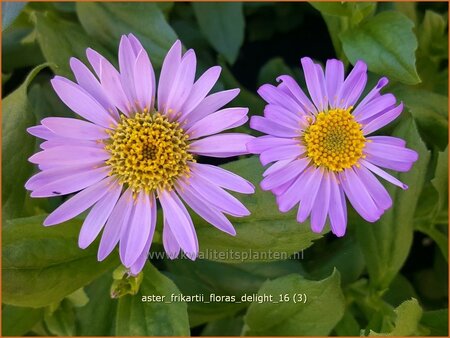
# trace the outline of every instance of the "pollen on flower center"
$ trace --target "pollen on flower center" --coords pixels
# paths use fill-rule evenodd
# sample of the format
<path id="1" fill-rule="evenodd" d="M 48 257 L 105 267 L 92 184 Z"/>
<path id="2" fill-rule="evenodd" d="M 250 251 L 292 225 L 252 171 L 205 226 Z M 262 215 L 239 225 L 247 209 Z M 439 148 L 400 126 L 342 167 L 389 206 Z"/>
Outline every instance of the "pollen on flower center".
<path id="1" fill-rule="evenodd" d="M 189 175 L 188 161 L 194 161 L 193 157 L 188 151 L 187 136 L 177 122 L 171 122 L 163 115 L 158 112 L 152 113 L 138 113 L 131 117 L 122 116 L 120 122 L 114 130 L 109 131 L 110 141 L 105 147 L 112 155 L 106 162 L 111 168 L 111 175 L 117 176 L 122 183 L 127 184 L 135 193 L 144 190 L 148 192 L 158 189 L 171 189 L 177 178 L 183 175 Z"/>
<path id="2" fill-rule="evenodd" d="M 321 112 L 317 115 L 315 121 L 304 131 L 303 138 L 307 152 L 307 156 L 312 159 L 315 165 L 324 167 L 333 171 L 341 171 L 356 164 L 359 159 L 363 157 L 363 150 L 366 140 L 362 132 L 360 124 L 354 120 L 354 116 L 350 113 L 351 107 L 346 110 L 337 108 L 325 112 Z"/>

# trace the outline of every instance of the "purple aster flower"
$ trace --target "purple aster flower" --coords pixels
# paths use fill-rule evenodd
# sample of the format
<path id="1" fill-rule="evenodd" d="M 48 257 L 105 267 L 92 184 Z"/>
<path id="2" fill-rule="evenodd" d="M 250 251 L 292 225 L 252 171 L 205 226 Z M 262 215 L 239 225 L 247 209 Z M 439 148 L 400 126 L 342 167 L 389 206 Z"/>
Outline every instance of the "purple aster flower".
<path id="1" fill-rule="evenodd" d="M 46 141 L 41 144 L 42 150 L 28 159 L 42 170 L 27 181 L 25 187 L 32 191 L 31 197 L 49 197 L 78 193 L 65 202 L 46 218 L 44 225 L 49 226 L 69 220 L 92 207 L 84 222 L 79 235 L 79 246 L 86 249 L 103 230 L 98 253 L 98 260 L 104 260 L 118 244 L 122 263 L 134 274 L 140 272 L 147 258 L 156 224 L 158 199 L 163 211 L 163 244 L 170 258 L 175 258 L 181 250 L 192 260 L 198 255 L 199 247 L 193 223 L 183 201 L 202 218 L 224 232 L 235 235 L 235 230 L 224 214 L 240 217 L 249 215 L 247 208 L 224 189 L 247 194 L 255 192 L 252 184 L 231 172 L 215 166 L 197 163 L 195 158 L 199 155 L 223 158 L 247 154 L 246 144 L 253 137 L 238 133 L 217 133 L 242 125 L 248 120 L 248 108 L 221 108 L 237 96 L 239 89 L 227 90 L 208 95 L 220 75 L 221 68 L 216 66 L 209 69 L 195 82 L 196 56 L 193 50 L 189 50 L 183 55 L 180 41 L 175 42 L 164 60 L 157 89 L 153 70 L 149 57 L 139 41 L 132 34 L 122 37 L 119 48 L 119 71 L 101 55 L 92 49 L 87 49 L 87 56 L 96 76 L 78 59 L 72 58 L 70 64 L 77 83 L 57 75 L 51 82 L 60 99 L 72 110 L 86 120 L 52 117 L 43 119 L 40 125 L 29 128 L 29 133 Z"/>
<path id="2" fill-rule="evenodd" d="M 332 232 L 339 237 L 345 234 L 347 221 L 346 196 L 357 212 L 367 221 L 375 223 L 392 204 L 392 199 L 374 174 L 405 190 L 407 186 L 381 168 L 404 172 L 409 170 L 418 158 L 417 152 L 405 147 L 405 140 L 389 136 L 368 136 L 398 117 L 402 111 L 403 104 L 396 105 L 396 98 L 391 94 L 380 94 L 381 89 L 389 82 L 386 78 L 380 79 L 377 85 L 357 104 L 367 82 L 367 65 L 360 60 L 344 80 L 344 66 L 340 60 L 328 60 L 324 71 L 320 65 L 314 64 L 310 58 L 304 57 L 301 61 L 311 101 L 305 94 L 293 78 L 287 75 L 279 76 L 279 86 L 265 84 L 257 91 L 267 103 L 263 116 L 253 116 L 250 123 L 252 128 L 266 134 L 249 142 L 248 148 L 251 153 L 259 154 L 263 165 L 273 163 L 264 173 L 261 188 L 274 192 L 280 212 L 286 212 L 298 205 L 297 222 L 303 222 L 311 215 L 311 227 L 314 232 L 322 232 L 328 217 Z"/>

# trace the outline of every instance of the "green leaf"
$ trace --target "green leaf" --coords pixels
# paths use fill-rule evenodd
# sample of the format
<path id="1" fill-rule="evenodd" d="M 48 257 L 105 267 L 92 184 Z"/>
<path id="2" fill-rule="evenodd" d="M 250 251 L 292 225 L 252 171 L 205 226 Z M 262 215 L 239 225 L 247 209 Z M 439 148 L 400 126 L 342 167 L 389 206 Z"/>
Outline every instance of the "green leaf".
<path id="1" fill-rule="evenodd" d="M 118 265 L 118 259 L 116 254 L 112 254 L 109 258 L 102 262 L 97 262 L 97 249 L 95 244 L 83 251 L 77 245 L 77 239 L 82 221 L 75 219 L 54 227 L 46 227 L 42 225 L 44 219 L 43 215 L 32 217 L 12 220 L 3 227 L 2 268 L 3 274 L 3 303 L 20 306 L 40 307 L 55 303 L 96 278 L 106 271 Z"/>
<path id="2" fill-rule="evenodd" d="M 329 278 L 319 281 L 306 280 L 302 276 L 294 274 L 283 277 L 264 283 L 258 293 L 259 296 L 273 297 L 273 301 L 260 302 L 252 302 L 244 318 L 245 324 L 244 335 L 253 336 L 259 335 L 270 336 L 327 336 L 343 316 L 345 305 L 344 298 L 340 286 L 340 274 L 336 269 Z M 279 301 L 287 296 L 290 300 Z M 297 302 L 292 301 L 295 297 Z"/>
<path id="3" fill-rule="evenodd" d="M 44 322 L 47 329 L 52 335 L 61 336 L 71 336 L 75 335 L 76 325 L 75 320 L 76 320 L 74 308 L 73 304 L 68 300 L 64 299 L 60 304 L 56 310 L 52 312 L 48 311 L 45 316 Z"/>
<path id="4" fill-rule="evenodd" d="M 243 12 L 243 7 L 242 3 L 219 3 L 215 2 L 207 3 L 194 2 L 192 5 L 199 25 L 203 33 L 209 42 L 217 52 L 223 55 L 231 65 L 236 61 L 239 51 L 244 39 L 245 22 Z"/>
<path id="5" fill-rule="evenodd" d="M 412 299 L 404 302 L 394 310 L 396 317 L 393 330 L 388 333 L 377 333 L 372 331 L 368 334 L 371 336 L 378 336 L 382 335 L 395 336 L 406 336 L 415 335 L 419 334 L 418 330 L 419 330 L 418 326 L 422 315 L 422 309 L 415 298 Z"/>
<path id="6" fill-rule="evenodd" d="M 347 309 L 345 312 L 343 317 L 339 322 L 334 329 L 334 333 L 335 332 L 337 336 L 359 336 L 361 330 L 360 325 L 355 318 L 351 312 Z"/>
<path id="7" fill-rule="evenodd" d="M 408 279 L 399 273 L 393 280 L 386 293 L 383 294 L 383 299 L 387 301 L 390 304 L 394 306 L 398 306 L 407 299 L 416 298 L 418 297 L 415 291 L 413 286 Z"/>
<path id="8" fill-rule="evenodd" d="M 424 312 L 420 323 L 430 330 L 429 335 L 434 336 L 448 336 L 448 309 L 441 309 L 443 310 L 428 311 Z"/>
<path id="9" fill-rule="evenodd" d="M 258 77 L 258 85 L 262 85 L 267 83 L 276 84 L 276 78 L 281 75 L 289 75 L 294 77 L 294 73 L 281 57 L 275 57 L 277 58 L 270 59 L 260 70 Z"/>
<path id="10" fill-rule="evenodd" d="M 363 272 L 365 267 L 364 258 L 358 243 L 348 234 L 347 236 L 331 243 L 324 238 L 319 242 L 308 250 L 308 258 L 305 262 L 305 267 L 311 277 L 315 279 L 322 279 L 330 275 L 335 267 L 341 274 L 341 281 L 344 286 L 357 280 Z"/>
<path id="11" fill-rule="evenodd" d="M 96 50 L 107 58 L 111 60 L 113 59 L 106 49 L 88 36 L 80 25 L 63 19 L 50 12 L 43 13 L 39 12 L 32 12 L 32 19 L 35 25 L 37 40 L 44 56 L 47 61 L 52 63 L 52 70 L 57 74 L 72 78 L 72 74 L 70 70 L 69 61 L 71 57 L 76 57 L 84 62 L 88 62 L 85 53 L 86 49 L 90 47 Z"/>
<path id="12" fill-rule="evenodd" d="M 414 122 L 411 118 L 405 118 L 396 128 L 393 135 L 404 139 L 409 147 L 418 152 L 419 159 L 408 173 L 395 174 L 400 180 L 408 185 L 409 189 L 405 191 L 390 184 L 386 187 L 393 200 L 393 206 L 381 218 L 378 222 L 374 223 L 361 222 L 355 225 L 358 241 L 363 252 L 372 284 L 379 289 L 383 289 L 387 287 L 403 265 L 411 247 L 413 236 L 413 221 L 414 213 L 423 184 L 430 155 L 420 137 Z"/>
<path id="13" fill-rule="evenodd" d="M 32 111 L 32 107 L 27 97 L 27 88 L 35 76 L 44 68 L 49 64 L 43 64 L 35 68 L 31 71 L 22 85 L 3 100 L 2 107 L 2 151 L 4 158 L 9 159 L 2 162 L 2 177 L 3 187 L 2 191 L 3 209 L 3 219 L 9 219 L 23 215 L 22 207 L 24 203 L 26 194 L 24 184 L 31 174 L 33 170 L 33 165 L 26 160 L 31 156 L 35 146 L 35 138 L 30 135 L 26 132 L 26 128 L 33 126 L 36 122 Z"/>
<path id="14" fill-rule="evenodd" d="M 448 99 L 446 96 L 419 89 L 413 89 L 406 86 L 398 85 L 391 89 L 398 99 L 403 101 L 406 107 L 414 118 L 416 122 L 422 137 L 431 149 L 432 145 L 437 145 L 441 151 L 445 149 L 448 143 Z"/>
<path id="15" fill-rule="evenodd" d="M 85 291 L 90 301 L 84 306 L 75 309 L 78 326 L 77 336 L 114 336 L 114 325 L 118 301 L 110 297 L 110 288 L 112 281 L 111 273 L 107 272 L 97 279 L 85 287 Z"/>
<path id="16" fill-rule="evenodd" d="M 9 27 L 17 17 L 20 13 L 23 8 L 26 4 L 26 2 L 2 2 L 2 31 Z"/>
<path id="17" fill-rule="evenodd" d="M 415 65 L 415 51 L 417 48 L 417 40 L 412 30 L 413 24 L 407 17 L 398 12 L 385 11 L 380 13 L 366 21 L 356 28 L 348 30 L 340 35 L 345 53 L 351 62 L 355 64 L 357 60 L 363 59 L 367 64 L 369 70 L 379 74 L 388 76 L 392 79 L 408 84 L 416 84 L 420 82 Z"/>
<path id="18" fill-rule="evenodd" d="M 235 317 L 233 318 L 226 318 L 210 322 L 206 325 L 201 334 L 203 336 L 240 336 L 242 330 L 243 324 L 243 317 Z"/>
<path id="19" fill-rule="evenodd" d="M 208 224 L 198 217 L 194 217 L 198 238 L 201 245 L 201 251 L 214 253 L 208 259 L 232 263 L 281 260 L 286 259 L 291 255 L 312 245 L 312 241 L 322 236 L 311 231 L 309 223 L 305 222 L 300 224 L 296 221 L 295 211 L 285 214 L 279 212 L 273 194 L 269 192 L 264 192 L 258 187 L 262 176 L 263 169 L 259 160 L 255 157 L 235 161 L 221 166 L 247 179 L 255 185 L 257 191 L 252 195 L 240 195 L 239 199 L 251 212 L 250 216 L 243 218 L 233 218 L 232 222 L 237 232 L 234 237 L 220 231 Z M 235 254 L 229 254 L 231 249 Z"/>
<path id="20" fill-rule="evenodd" d="M 355 24 L 359 23 L 362 19 L 373 13 L 376 7 L 376 2 L 313 2 L 309 2 L 315 9 L 319 10 L 322 14 L 334 16 L 349 17 L 354 25 Z"/>
<path id="21" fill-rule="evenodd" d="M 227 264 L 208 261 L 208 260 L 199 259 L 193 262 L 185 260 L 180 260 L 170 261 L 166 263 L 169 272 L 167 274 L 177 285 L 184 295 L 193 295 L 203 294 L 205 302 L 190 302 L 188 305 L 189 319 L 191 327 L 197 326 L 204 323 L 230 316 L 248 306 L 248 302 L 240 297 L 246 294 L 251 294 L 256 293 L 261 286 L 267 279 L 280 277 L 287 274 L 303 272 L 300 263 L 294 260 L 272 262 L 270 263 L 257 263 Z M 214 301 L 215 298 L 211 298 L 211 294 L 233 297 L 230 301 Z"/>
<path id="22" fill-rule="evenodd" d="M 76 4 L 78 17 L 84 29 L 93 37 L 98 41 L 109 47 L 111 51 L 116 52 L 120 39 L 121 35 L 132 33 L 138 37 L 150 56 L 153 65 L 157 68 L 161 66 L 165 55 L 177 38 L 175 32 L 167 22 L 161 9 L 156 3 L 117 3 L 81 2 Z"/>
<path id="23" fill-rule="evenodd" d="M 172 281 L 163 275 L 154 267 L 148 262 L 143 270 L 144 276 L 139 293 L 134 296 L 128 295 L 120 298 L 119 301 L 116 322 L 116 336 L 129 336 L 133 335 L 142 336 L 186 336 L 190 334 L 187 311 L 187 306 L 185 302 L 178 302 L 166 303 L 166 300 L 170 302 L 172 294 L 180 294 L 180 292 Z M 165 297 L 164 300 L 156 301 L 144 301 L 149 297 L 159 297 Z"/>
<path id="24" fill-rule="evenodd" d="M 28 332 L 32 329 L 34 325 L 41 321 L 44 315 L 44 308 L 36 308 L 38 309 L 23 307 L 18 307 L 7 305 L 2 305 L 2 336 L 22 336 Z"/>

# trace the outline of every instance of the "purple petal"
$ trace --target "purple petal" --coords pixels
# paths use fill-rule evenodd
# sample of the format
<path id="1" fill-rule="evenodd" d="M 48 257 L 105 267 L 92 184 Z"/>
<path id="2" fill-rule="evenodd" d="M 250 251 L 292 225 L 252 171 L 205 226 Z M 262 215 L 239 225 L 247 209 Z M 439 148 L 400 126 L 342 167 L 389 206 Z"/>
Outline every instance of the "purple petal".
<path id="1" fill-rule="evenodd" d="M 236 235 L 236 231 L 230 221 L 216 208 L 194 191 L 190 186 L 180 182 L 181 189 L 177 189 L 180 195 L 186 202 L 192 210 L 208 222 L 220 230 L 225 232 L 233 236 Z"/>
<path id="2" fill-rule="evenodd" d="M 151 214 L 152 208 L 148 194 L 144 191 L 141 191 L 137 196 L 135 201 L 129 223 L 126 231 L 120 240 L 120 250 L 119 250 L 122 263 L 127 267 L 129 267 L 135 263 L 143 251 L 147 242 L 151 229 Z"/>
<path id="3" fill-rule="evenodd" d="M 60 167 L 53 169 L 42 171 L 32 176 L 25 184 L 25 188 L 29 190 L 34 190 L 43 186 L 54 180 L 61 179 L 66 178 L 64 177 L 86 172 L 92 171 L 92 166 L 83 164 L 83 165 L 70 166 L 66 167 Z"/>
<path id="4" fill-rule="evenodd" d="M 325 172 L 321 182 L 320 187 L 318 191 L 317 196 L 311 211 L 311 227 L 312 231 L 318 233 L 322 232 L 325 225 L 330 203 L 330 175 L 326 172 Z M 302 207 L 300 205 L 300 210 Z"/>
<path id="5" fill-rule="evenodd" d="M 97 125 L 82 120 L 71 118 L 50 117 L 44 118 L 41 122 L 42 124 L 54 133 L 62 137 L 68 138 L 72 138 L 84 140 L 93 140 L 106 139 L 110 137 L 104 128 L 100 127 Z"/>
<path id="6" fill-rule="evenodd" d="M 316 108 L 310 100 L 305 94 L 302 90 L 298 84 L 291 76 L 287 75 L 282 75 L 277 78 L 277 81 L 282 81 L 282 82 L 293 96 L 301 107 L 303 113 L 308 114 L 312 114 L 317 112 Z"/>
<path id="7" fill-rule="evenodd" d="M 180 41 L 178 39 L 173 45 L 167 54 L 164 60 L 161 71 L 159 79 L 158 90 L 158 111 L 164 112 L 167 105 L 169 95 L 179 66 L 181 61 L 181 50 L 182 46 Z"/>
<path id="8" fill-rule="evenodd" d="M 394 120 L 400 115 L 403 110 L 403 103 L 400 103 L 400 105 L 378 116 L 370 122 L 364 126 L 362 130 L 365 136 L 383 127 L 388 124 Z"/>
<path id="9" fill-rule="evenodd" d="M 158 191 L 158 195 L 162 206 L 164 215 L 171 230 L 173 235 L 183 251 L 187 254 L 192 255 L 198 252 L 198 243 L 196 234 L 192 224 L 192 221 L 186 209 L 174 191 Z"/>
<path id="10" fill-rule="evenodd" d="M 298 157 L 305 152 L 305 147 L 298 144 L 293 145 L 289 145 L 274 147 L 267 150 L 261 153 L 260 158 L 261 162 L 264 166 L 271 162 L 282 160 L 290 159 L 294 159 Z"/>
<path id="11" fill-rule="evenodd" d="M 290 111 L 280 106 L 272 104 L 267 104 L 264 109 L 264 116 L 269 119 L 277 122 L 283 125 L 287 126 L 296 127 L 301 125 L 303 117 Z"/>
<path id="12" fill-rule="evenodd" d="M 379 93 L 383 87 L 384 88 L 388 83 L 388 79 L 384 77 L 379 80 L 377 84 L 366 96 L 358 105 L 354 111 L 353 114 L 359 114 L 360 111 L 369 103 L 374 99 L 378 97 L 379 97 Z"/>
<path id="13" fill-rule="evenodd" d="M 119 115 L 116 108 L 108 97 L 104 90 L 102 86 L 97 79 L 85 65 L 79 60 L 75 58 L 70 58 L 70 64 L 71 68 L 79 85 L 85 90 L 110 113 L 112 117 L 118 121 Z"/>
<path id="14" fill-rule="evenodd" d="M 358 111 L 353 113 L 356 121 L 360 123 L 364 123 L 363 121 L 372 117 L 388 109 L 392 109 L 395 105 L 397 99 L 391 94 L 385 94 L 378 97 L 374 99 L 369 103 L 362 109 Z"/>
<path id="15" fill-rule="evenodd" d="M 198 172 L 202 176 L 212 183 L 226 189 L 234 191 L 245 194 L 251 194 L 255 191 L 254 187 L 251 183 L 239 176 L 229 171 L 214 165 L 202 164 L 191 162 L 190 166 L 194 172 Z"/>
<path id="16" fill-rule="evenodd" d="M 343 63 L 339 60 L 333 59 L 329 59 L 331 60 L 327 60 L 325 74 L 327 90 L 329 104 L 331 108 L 336 108 L 338 103 L 338 95 L 344 82 L 344 67 Z"/>
<path id="17" fill-rule="evenodd" d="M 80 86 L 69 80 L 59 76 L 57 76 L 51 80 L 52 85 L 59 98 L 72 110 L 79 115 L 88 120 L 103 127 L 108 128 L 117 124 L 113 117 L 91 96 Z"/>
<path id="18" fill-rule="evenodd" d="M 360 163 L 374 173 L 383 178 L 387 181 L 405 190 L 408 189 L 408 186 L 397 179 L 383 170 L 374 165 L 369 162 L 364 160 L 360 160 Z"/>
<path id="19" fill-rule="evenodd" d="M 97 75 L 100 80 L 102 86 L 109 99 L 120 111 L 128 116 L 131 111 L 131 105 L 127 98 L 122 86 L 119 73 L 109 61 L 97 52 L 92 49 L 88 48 L 86 52 L 87 57 L 90 63 L 94 69 Z"/>
<path id="20" fill-rule="evenodd" d="M 120 78 L 123 90 L 128 98 L 128 102 L 134 107 L 137 102 L 138 102 L 136 93 L 134 75 L 134 71 L 136 59 L 133 49 L 129 40 L 127 36 L 122 35 L 119 46 L 119 51 L 118 55 L 120 74 Z M 132 109 L 136 111 L 136 108 Z"/>
<path id="21" fill-rule="evenodd" d="M 59 165 L 72 165 L 81 164 L 96 163 L 108 159 L 110 156 L 109 152 L 100 148 L 72 146 L 59 146 L 46 149 L 35 154 L 29 158 L 30 163 L 41 164 L 56 162 Z"/>
<path id="22" fill-rule="evenodd" d="M 303 114 L 304 110 L 294 98 L 290 95 L 286 93 L 282 90 L 272 85 L 268 84 L 264 84 L 259 88 L 257 92 L 266 102 L 270 104 L 279 105 L 290 111 L 294 113 L 298 113 Z"/>
<path id="23" fill-rule="evenodd" d="M 280 170 L 293 161 L 294 160 L 290 159 L 288 160 L 281 160 L 276 162 L 267 168 L 263 173 L 263 177 L 265 177 L 274 173 Z"/>
<path id="24" fill-rule="evenodd" d="M 266 135 L 268 136 L 263 136 L 255 138 L 248 143 L 247 146 L 249 152 L 255 154 L 259 154 L 274 147 L 292 145 L 297 145 L 298 141 L 291 138 L 282 138 Z"/>
<path id="25" fill-rule="evenodd" d="M 389 209 L 392 205 L 392 200 L 388 192 L 383 186 L 369 170 L 363 166 L 358 167 L 354 168 L 357 175 L 358 175 L 362 182 L 366 187 L 369 193 L 374 201 L 379 208 L 385 210 Z"/>
<path id="26" fill-rule="evenodd" d="M 319 169 L 314 170 L 305 183 L 304 189 L 299 193 L 301 194 L 300 205 L 297 215 L 297 221 L 301 223 L 305 221 L 310 214 L 316 200 L 324 173 L 324 172 L 321 168 L 317 168 Z"/>
<path id="27" fill-rule="evenodd" d="M 134 67 L 134 82 L 136 93 L 136 98 L 141 109 L 145 111 L 149 111 L 153 108 L 155 100 L 156 83 L 155 78 L 155 74 L 150 60 L 148 55 L 146 51 L 142 49 L 137 56 L 136 61 Z"/>
<path id="28" fill-rule="evenodd" d="M 370 142 L 365 145 L 364 153 L 367 155 L 366 160 L 376 165 L 381 166 L 388 169 L 405 172 L 410 170 L 414 162 L 418 160 L 418 155 L 415 151 L 408 148 L 387 144 L 376 142 Z"/>
<path id="29" fill-rule="evenodd" d="M 305 182 L 309 181 L 310 177 L 315 175 L 314 174 L 317 169 L 312 167 L 308 167 L 301 175 L 299 175 L 296 179 L 285 192 L 277 196 L 278 207 L 281 212 L 287 212 L 293 208 L 300 200 L 302 196 L 301 191 L 306 187 Z"/>
<path id="30" fill-rule="evenodd" d="M 308 90 L 310 94 L 311 98 L 315 105 L 318 111 L 324 111 L 327 107 L 327 96 L 326 89 L 324 83 L 324 77 L 322 68 L 318 65 L 315 65 L 311 59 L 307 57 L 303 57 L 301 60 L 302 67 L 304 72 L 306 82 Z"/>
<path id="31" fill-rule="evenodd" d="M 102 229 L 110 215 L 119 198 L 120 194 L 122 190 L 122 185 L 118 184 L 114 184 L 110 189 L 94 206 L 89 213 L 85 219 L 81 228 L 79 236 L 78 244 L 80 248 L 84 249 L 90 245 L 96 238 Z"/>
<path id="32" fill-rule="evenodd" d="M 142 50 L 144 50 L 143 46 L 137 38 L 137 37 L 130 33 L 129 35 L 128 33 L 128 38 L 134 53 L 136 57 L 137 57 Z"/>
<path id="33" fill-rule="evenodd" d="M 354 105 L 359 98 L 364 88 L 367 81 L 367 65 L 361 61 L 357 61 L 354 67 L 348 76 L 345 80 L 338 95 L 338 99 L 337 106 L 341 108 L 347 108 Z"/>
<path id="34" fill-rule="evenodd" d="M 114 178 L 108 177 L 99 182 L 96 183 L 78 193 L 62 204 L 45 219 L 43 225 L 48 226 L 58 224 L 66 221 L 82 213 L 103 197 L 108 191 L 109 185 L 113 184 Z"/>
<path id="35" fill-rule="evenodd" d="M 298 137 L 300 134 L 300 129 L 295 124 L 291 127 L 287 127 L 276 122 L 260 116 L 252 116 L 250 122 L 250 127 L 255 130 L 268 134 L 275 136 L 282 137 Z"/>
<path id="36" fill-rule="evenodd" d="M 373 222 L 377 221 L 380 217 L 383 211 L 378 208 L 364 184 L 361 181 L 358 175 L 354 172 L 352 168 L 348 168 L 339 174 L 341 183 L 348 198 L 350 202 L 355 209 L 366 221 Z"/>
<path id="37" fill-rule="evenodd" d="M 100 168 L 92 169 L 88 171 L 75 174 L 58 179 L 54 179 L 48 180 L 48 183 L 41 185 L 37 188 L 31 193 L 31 197 L 37 198 L 38 197 L 50 197 L 63 195 L 75 192 L 83 189 L 101 180 L 107 175 L 109 171 L 109 167 L 102 167 Z"/>
<path id="38" fill-rule="evenodd" d="M 101 142 L 89 140 L 81 140 L 73 138 L 68 138 L 61 137 L 57 138 L 45 141 L 40 144 L 40 148 L 44 150 L 56 147 L 70 147 L 75 146 L 86 147 L 91 148 L 104 149 L 105 144 Z M 45 163 L 45 167 L 55 167 L 60 165 L 60 163 Z"/>
<path id="39" fill-rule="evenodd" d="M 57 137 L 54 133 L 44 126 L 42 125 L 38 125 L 36 126 L 35 126 L 27 128 L 27 132 L 32 135 L 39 138 L 47 140 Z"/>
<path id="40" fill-rule="evenodd" d="M 104 260 L 112 251 L 118 243 L 122 233 L 125 229 L 128 226 L 134 201 L 133 197 L 133 193 L 131 189 L 127 189 L 123 195 L 122 195 L 112 211 L 104 229 L 100 243 L 97 257 L 99 261 Z"/>
<path id="41" fill-rule="evenodd" d="M 188 115 L 193 109 L 197 107 L 200 103 L 206 96 L 213 87 L 217 81 L 220 75 L 221 71 L 221 67 L 215 66 L 210 68 L 193 84 L 192 89 L 188 97 L 184 103 L 181 109 L 183 116 Z"/>
<path id="42" fill-rule="evenodd" d="M 190 128 L 195 122 L 216 111 L 231 101 L 237 96 L 241 89 L 232 89 L 230 90 L 222 91 L 212 94 L 208 96 L 199 103 L 189 114 L 183 115 L 179 120 L 186 123 L 186 128 Z"/>
<path id="43" fill-rule="evenodd" d="M 386 144 L 400 147 L 404 147 L 406 146 L 406 142 L 403 139 L 395 137 L 389 136 L 373 136 L 365 138 L 369 141 Z"/>
<path id="44" fill-rule="evenodd" d="M 141 254 L 136 261 L 130 268 L 130 273 L 133 275 L 137 275 L 143 268 L 147 260 L 154 234 L 154 232 L 156 227 L 157 215 L 156 200 L 153 192 L 150 195 L 151 210 L 150 217 L 149 223 L 150 221 L 150 232 L 147 239 L 145 246 Z"/>
<path id="45" fill-rule="evenodd" d="M 163 245 L 165 250 L 167 254 L 170 259 L 175 259 L 179 254 L 181 249 L 174 235 L 171 230 L 166 218 L 164 216 L 163 231 Z"/>
<path id="46" fill-rule="evenodd" d="M 189 184 L 202 198 L 206 200 L 213 205 L 219 210 L 236 217 L 248 216 L 250 212 L 242 203 L 233 196 L 215 184 L 211 184 L 211 182 L 202 176 L 198 173 L 194 174 L 189 179 Z"/>
<path id="47" fill-rule="evenodd" d="M 209 115 L 198 121 L 189 128 L 186 132 L 190 137 L 190 139 L 194 139 L 209 135 L 215 134 L 232 127 L 239 121 L 244 122 L 248 119 L 244 119 L 248 113 L 248 108 L 226 108 Z"/>
<path id="48" fill-rule="evenodd" d="M 243 155 L 248 153 L 246 146 L 247 143 L 254 139 L 254 136 L 238 133 L 222 133 L 224 134 L 215 135 L 204 138 L 200 140 L 197 140 L 191 143 L 189 151 L 199 155 L 222 158 L 234 156 Z"/>
<path id="49" fill-rule="evenodd" d="M 310 160 L 306 158 L 298 159 L 291 162 L 283 167 L 272 174 L 267 176 L 262 180 L 261 185 L 262 190 L 271 190 L 295 178 L 302 173 L 307 166 L 309 164 Z"/>
<path id="50" fill-rule="evenodd" d="M 345 197 L 342 186 L 333 172 L 330 176 L 330 193 L 329 214 L 330 224 L 332 232 L 337 236 L 341 237 L 345 234 L 346 230 L 347 220 L 347 209 L 346 204 Z"/>
<path id="51" fill-rule="evenodd" d="M 171 116 L 173 114 L 180 114 L 182 106 L 188 97 L 194 84 L 196 68 L 196 56 L 194 50 L 188 50 L 182 58 L 180 65 L 177 70 L 177 72 L 172 84 L 167 100 L 166 106 L 164 111 L 167 115 Z"/>

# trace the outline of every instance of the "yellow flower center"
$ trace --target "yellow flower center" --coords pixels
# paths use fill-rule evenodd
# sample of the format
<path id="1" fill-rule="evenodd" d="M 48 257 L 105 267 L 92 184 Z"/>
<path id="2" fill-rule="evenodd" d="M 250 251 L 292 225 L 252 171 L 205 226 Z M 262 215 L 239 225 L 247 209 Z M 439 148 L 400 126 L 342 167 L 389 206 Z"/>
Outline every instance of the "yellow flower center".
<path id="1" fill-rule="evenodd" d="M 143 112 L 129 118 L 122 115 L 119 123 L 115 129 L 108 131 L 110 135 L 110 141 L 105 147 L 112 155 L 106 162 L 111 168 L 110 174 L 118 177 L 120 182 L 127 185 L 135 192 L 144 190 L 148 192 L 158 189 L 171 189 L 178 178 L 183 175 L 189 175 L 188 161 L 194 161 L 193 157 L 188 151 L 187 136 L 177 122 L 171 122 L 163 115 L 158 112 L 150 113 Z"/>
<path id="2" fill-rule="evenodd" d="M 316 120 L 304 131 L 303 138 L 307 155 L 317 166 L 321 166 L 333 171 L 341 171 L 356 164 L 359 159 L 364 157 L 363 150 L 366 140 L 362 132 L 360 124 L 354 120 L 354 116 L 350 113 L 351 107 L 346 110 L 337 108 L 325 112 L 321 112 L 316 116 Z"/>

